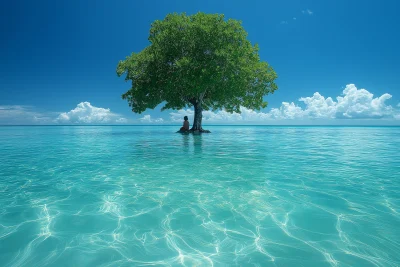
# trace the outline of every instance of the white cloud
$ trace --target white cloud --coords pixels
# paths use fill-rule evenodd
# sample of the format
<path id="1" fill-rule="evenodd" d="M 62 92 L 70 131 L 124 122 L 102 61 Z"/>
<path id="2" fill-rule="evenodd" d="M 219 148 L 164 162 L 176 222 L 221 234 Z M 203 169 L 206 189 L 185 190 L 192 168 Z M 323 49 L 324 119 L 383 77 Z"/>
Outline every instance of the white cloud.
<path id="1" fill-rule="evenodd" d="M 342 96 L 336 97 L 336 102 L 330 97 L 326 98 L 317 92 L 311 97 L 302 97 L 298 100 L 302 102 L 307 106 L 303 109 L 293 103 L 283 103 L 279 110 L 277 109 L 273 109 L 269 112 L 276 118 L 292 119 L 295 118 L 320 119 L 318 118 L 331 119 L 349 118 L 360 119 L 394 118 L 396 111 L 392 106 L 385 104 L 385 101 L 391 98 L 392 96 L 386 93 L 379 97 L 374 98 L 373 94 L 365 89 L 357 89 L 354 84 L 350 84 L 345 87 Z"/>
<path id="2" fill-rule="evenodd" d="M 334 118 L 336 110 L 335 106 L 335 102 L 333 101 L 331 97 L 325 98 L 317 92 L 311 97 L 303 97 L 298 100 L 301 101 L 305 103 L 306 107 L 307 108 L 303 111 L 303 115 L 306 116 L 314 118 Z"/>
<path id="3" fill-rule="evenodd" d="M 286 21 L 281 21 L 281 24 L 288 24 L 288 22 Z"/>
<path id="4" fill-rule="evenodd" d="M 302 10 L 302 12 L 303 14 L 312 15 L 313 13 L 311 10 L 307 9 L 306 10 Z"/>
<path id="5" fill-rule="evenodd" d="M 293 20 L 297 20 L 297 18 L 295 17 L 293 17 Z"/>
<path id="6" fill-rule="evenodd" d="M 111 112 L 110 109 L 99 108 L 91 105 L 89 102 L 83 102 L 78 104 L 76 108 L 68 112 L 43 112 L 32 106 L 10 105 L 6 105 L 0 106 L 0 124 L 9 124 L 14 125 L 29 124 L 52 124 L 56 123 L 63 124 L 77 124 L 110 123 L 110 124 L 114 123 L 118 124 L 127 123 L 128 120 L 119 115 Z"/>
<path id="7" fill-rule="evenodd" d="M 391 98 L 391 95 L 386 93 L 379 97 L 374 98 L 373 94 L 364 89 L 357 89 L 354 84 L 350 84 L 345 87 L 341 96 L 336 97 L 336 101 L 329 97 L 326 98 L 317 92 L 310 97 L 302 97 L 298 100 L 306 105 L 304 109 L 293 102 L 283 102 L 279 108 L 273 108 L 268 112 L 257 112 L 253 110 L 241 107 L 241 113 L 229 113 L 224 110 L 215 112 L 209 111 L 203 111 L 203 122 L 216 123 L 233 123 L 262 122 L 268 122 L 280 120 L 299 120 L 322 119 L 328 120 L 339 119 L 379 119 L 383 118 L 392 119 L 400 119 L 400 111 L 393 107 L 385 104 L 385 101 Z M 187 109 L 169 113 L 171 122 L 182 122 L 184 116 L 187 115 L 192 122 L 194 113 L 192 109 Z"/>
<path id="8" fill-rule="evenodd" d="M 63 124 L 100 124 L 121 123 L 125 123 L 128 121 L 119 115 L 111 112 L 110 109 L 101 108 L 93 106 L 88 102 L 80 102 L 76 108 L 68 112 L 63 112 L 56 118 L 55 122 Z"/>
<path id="9" fill-rule="evenodd" d="M 352 84 L 347 85 L 343 92 L 344 97 L 337 97 L 337 108 L 336 113 L 337 117 L 358 118 L 372 118 L 391 117 L 393 114 L 393 110 L 392 106 L 385 105 L 385 101 L 391 98 L 392 96 L 386 93 L 379 97 L 373 99 L 373 94 L 364 89 L 358 89 Z"/>
<path id="10" fill-rule="evenodd" d="M 302 118 L 304 113 L 301 108 L 297 106 L 292 102 L 290 103 L 286 102 L 282 102 L 282 104 L 280 108 L 272 108 L 270 112 L 266 114 L 268 114 L 274 119 L 297 119 Z"/>
<path id="11" fill-rule="evenodd" d="M 127 123 L 128 122 L 126 118 L 122 118 L 122 117 L 118 119 L 117 118 L 116 123 L 122 123 L 120 124 Z"/>
<path id="12" fill-rule="evenodd" d="M 189 121 L 193 121 L 194 113 L 194 111 L 190 109 L 182 109 L 170 113 L 170 121 L 173 122 L 182 122 L 184 116 L 188 116 Z M 203 111 L 203 117 L 205 113 L 206 112 L 208 111 Z"/>
<path id="13" fill-rule="evenodd" d="M 318 92 L 314 93 L 312 96 L 302 97 L 297 102 L 283 102 L 278 108 L 272 108 L 268 111 L 260 112 L 241 107 L 241 113 L 229 113 L 224 110 L 214 111 L 203 111 L 203 122 L 213 124 L 240 124 L 253 123 L 258 124 L 273 123 L 298 124 L 308 123 L 315 120 L 331 123 L 345 119 L 351 123 L 351 121 L 362 120 L 385 121 L 390 120 L 400 122 L 400 103 L 393 106 L 387 104 L 387 102 L 392 96 L 386 93 L 376 97 L 371 93 L 365 89 L 359 89 L 353 84 L 349 84 L 343 90 L 341 95 L 337 97 L 325 97 Z M 49 112 L 42 112 L 32 106 L 8 105 L 0 106 L 0 124 L 52 124 L 56 123 L 63 124 L 122 124 L 129 121 L 120 115 L 112 112 L 108 109 L 93 106 L 88 102 L 81 102 L 77 107 L 70 111 L 61 113 Z M 149 115 L 145 115 L 141 118 L 136 121 L 143 124 L 182 123 L 184 116 L 188 116 L 191 123 L 193 121 L 194 111 L 190 109 L 184 109 L 171 112 L 168 119 L 158 118 L 153 118 Z"/>
<path id="14" fill-rule="evenodd" d="M 203 111 L 202 115 L 203 115 L 202 121 L 207 123 L 215 123 L 219 122 L 230 123 L 247 122 L 254 121 L 258 121 L 260 122 L 271 118 L 270 114 L 265 113 L 261 112 L 257 112 L 243 107 L 240 107 L 241 113 L 237 113 L 235 112 L 231 113 L 224 111 L 226 110 L 221 110 L 216 112 L 210 111 Z M 189 121 L 193 121 L 194 111 L 190 109 L 184 109 L 169 113 L 171 122 L 183 122 L 183 117 L 188 115 Z"/>
<path id="15" fill-rule="evenodd" d="M 292 103 L 292 117 L 296 117 L 316 119 L 320 118 L 331 119 L 336 118 L 338 119 L 343 118 L 366 119 L 389 118 L 394 118 L 396 110 L 391 106 L 385 104 L 385 101 L 391 98 L 392 96 L 386 93 L 378 97 L 374 98 L 373 94 L 365 89 L 357 89 L 354 84 L 350 84 L 345 87 L 342 96 L 336 97 L 336 102 L 330 97 L 326 98 L 317 92 L 311 97 L 303 97 L 298 100 L 302 102 L 307 106 L 303 109 L 297 106 Z M 286 107 L 288 103 L 283 103 L 282 106 Z M 289 116 L 280 116 L 286 118 Z M 284 114 L 282 111 L 280 115 Z M 283 110 L 287 111 L 284 107 Z"/>
<path id="16" fill-rule="evenodd" d="M 151 116 L 151 115 L 144 115 L 143 117 L 139 119 L 141 121 L 139 122 L 146 123 L 162 123 L 165 121 L 161 118 L 152 119 Z"/>
<path id="17" fill-rule="evenodd" d="M 50 114 L 45 113 L 38 111 L 33 107 L 29 106 L 13 105 L 4 105 L 0 107 L 0 124 L 42 124 L 51 123 Z"/>

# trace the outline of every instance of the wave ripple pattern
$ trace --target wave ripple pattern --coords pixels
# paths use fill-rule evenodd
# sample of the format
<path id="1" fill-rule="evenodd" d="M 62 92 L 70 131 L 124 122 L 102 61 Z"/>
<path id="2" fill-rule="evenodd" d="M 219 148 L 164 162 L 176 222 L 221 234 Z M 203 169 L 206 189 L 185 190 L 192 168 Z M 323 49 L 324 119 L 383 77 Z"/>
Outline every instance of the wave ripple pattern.
<path id="1" fill-rule="evenodd" d="M 0 266 L 345 266 L 400 266 L 400 127 L 310 127 L 210 126 L 211 134 L 195 135 L 183 135 L 174 133 L 177 127 L 99 126 L 60 126 L 56 127 L 0 127 Z"/>

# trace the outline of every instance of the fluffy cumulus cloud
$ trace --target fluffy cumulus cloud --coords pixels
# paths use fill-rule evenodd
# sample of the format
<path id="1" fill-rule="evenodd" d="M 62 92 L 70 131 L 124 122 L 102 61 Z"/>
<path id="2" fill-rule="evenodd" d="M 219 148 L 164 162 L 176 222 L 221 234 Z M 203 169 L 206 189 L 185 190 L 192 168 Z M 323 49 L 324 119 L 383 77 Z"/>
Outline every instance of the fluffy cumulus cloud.
<path id="1" fill-rule="evenodd" d="M 144 115 L 143 117 L 138 120 L 142 123 L 162 123 L 165 121 L 161 118 L 157 118 L 155 119 L 151 118 L 151 115 Z"/>
<path id="2" fill-rule="evenodd" d="M 75 108 L 68 112 L 63 112 L 56 118 L 55 122 L 62 124 L 106 124 L 121 123 L 125 123 L 128 121 L 119 115 L 111 112 L 110 109 L 96 107 L 92 105 L 88 102 L 81 102 Z"/>
<path id="3" fill-rule="evenodd" d="M 293 103 L 283 103 L 279 110 L 273 108 L 271 112 L 275 118 L 289 119 L 294 118 L 298 118 L 317 119 L 321 118 L 328 119 L 364 119 L 395 118 L 398 111 L 390 105 L 384 103 L 392 97 L 392 95 L 386 93 L 378 97 L 374 97 L 374 95 L 365 89 L 359 89 L 353 84 L 349 84 L 344 89 L 341 96 L 336 97 L 336 101 L 330 97 L 326 98 L 317 92 L 310 97 L 303 97 L 298 100 L 305 104 L 305 108 L 301 108 Z"/>
<path id="4" fill-rule="evenodd" d="M 344 89 L 341 96 L 337 96 L 335 100 L 331 97 L 325 97 L 317 92 L 310 97 L 302 97 L 298 100 L 303 103 L 305 107 L 303 108 L 293 102 L 283 102 L 279 108 L 273 108 L 268 112 L 257 112 L 253 110 L 241 107 L 241 113 L 229 113 L 223 110 L 215 112 L 207 111 L 203 111 L 203 121 L 211 123 L 230 123 L 253 122 L 268 122 L 280 120 L 308 120 L 323 119 L 327 120 L 336 119 L 380 119 L 384 118 L 389 119 L 400 119 L 400 110 L 384 103 L 391 98 L 391 95 L 386 93 L 378 97 L 374 97 L 373 94 L 365 89 L 357 89 L 354 84 L 349 84 Z M 187 115 L 192 121 L 194 113 L 192 109 L 187 109 L 169 113 L 172 122 L 181 122 L 183 117 Z"/>
<path id="5" fill-rule="evenodd" d="M 300 108 L 302 107 L 297 106 L 292 102 L 290 103 L 286 102 L 282 102 L 280 108 L 272 108 L 270 112 L 266 114 L 271 118 L 274 119 L 299 119 L 304 117 L 304 111 Z"/>
<path id="6" fill-rule="evenodd" d="M 379 97 L 374 98 L 373 94 L 364 89 L 357 89 L 354 84 L 350 84 L 345 87 L 342 96 L 337 97 L 335 102 L 331 97 L 325 98 L 317 92 L 311 97 L 305 97 L 298 99 L 306 105 L 304 112 L 304 116 L 311 118 L 347 118 L 364 119 L 387 118 L 394 118 L 395 111 L 392 106 L 385 104 L 385 101 L 391 98 L 391 95 L 386 93 Z"/>

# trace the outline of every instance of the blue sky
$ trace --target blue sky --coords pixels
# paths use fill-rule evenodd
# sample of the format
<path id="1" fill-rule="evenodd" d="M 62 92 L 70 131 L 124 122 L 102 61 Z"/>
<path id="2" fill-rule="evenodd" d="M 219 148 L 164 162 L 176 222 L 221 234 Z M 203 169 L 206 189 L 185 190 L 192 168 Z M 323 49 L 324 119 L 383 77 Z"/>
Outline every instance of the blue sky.
<path id="1" fill-rule="evenodd" d="M 206 114 L 204 123 L 311 124 L 400 124 L 400 34 L 398 29 L 400 22 L 398 1 L 360 1 L 356 0 L 298 1 L 186 1 L 181 0 L 169 1 L 31 1 L 13 0 L 0 3 L 0 124 L 113 123 L 178 123 L 184 114 L 192 115 L 190 110 L 160 112 L 160 107 L 141 114 L 133 114 L 121 95 L 131 86 L 115 73 L 117 62 L 133 52 L 138 52 L 148 45 L 147 39 L 151 21 L 162 19 L 170 12 L 184 12 L 191 14 L 201 11 L 208 13 L 223 13 L 227 18 L 241 19 L 251 42 L 259 45 L 261 59 L 271 64 L 279 76 L 277 83 L 279 88 L 276 93 L 267 97 L 268 107 L 259 113 L 246 109 L 240 114 L 228 114 L 223 111 Z"/>

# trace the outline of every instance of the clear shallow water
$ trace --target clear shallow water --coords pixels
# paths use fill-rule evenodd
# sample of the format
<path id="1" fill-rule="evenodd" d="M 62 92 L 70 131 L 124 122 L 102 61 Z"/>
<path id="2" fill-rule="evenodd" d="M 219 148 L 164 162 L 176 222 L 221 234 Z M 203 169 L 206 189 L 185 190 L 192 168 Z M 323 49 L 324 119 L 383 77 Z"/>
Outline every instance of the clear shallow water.
<path id="1" fill-rule="evenodd" d="M 176 127 L 0 127 L 0 266 L 283 266 L 400 266 L 400 128 L 282 127 L 207 127 L 213 133 L 199 136 L 175 134 Z"/>

